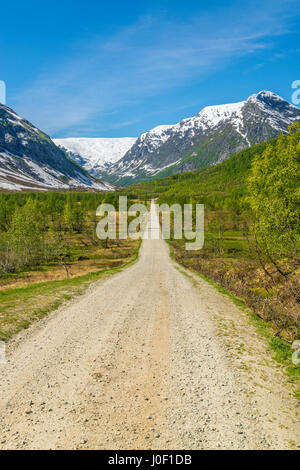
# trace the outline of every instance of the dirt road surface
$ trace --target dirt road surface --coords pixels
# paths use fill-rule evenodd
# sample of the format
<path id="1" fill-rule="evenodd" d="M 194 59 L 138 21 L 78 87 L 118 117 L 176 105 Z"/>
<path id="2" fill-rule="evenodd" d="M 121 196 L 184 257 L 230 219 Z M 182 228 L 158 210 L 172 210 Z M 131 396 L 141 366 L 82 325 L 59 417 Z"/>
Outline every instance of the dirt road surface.
<path id="1" fill-rule="evenodd" d="M 292 449 L 300 445 L 299 407 L 292 394 L 292 388 L 280 367 L 272 359 L 272 355 L 264 341 L 250 324 L 246 313 L 240 310 L 209 284 L 185 271 L 171 260 L 166 242 L 158 240 L 143 240 L 139 261 L 125 270 L 94 284 L 88 291 L 17 336 L 8 344 L 7 365 L 0 365 L 0 449 L 266 449 L 273 448 Z M 157 231 L 157 221 L 152 213 L 151 233 Z"/>

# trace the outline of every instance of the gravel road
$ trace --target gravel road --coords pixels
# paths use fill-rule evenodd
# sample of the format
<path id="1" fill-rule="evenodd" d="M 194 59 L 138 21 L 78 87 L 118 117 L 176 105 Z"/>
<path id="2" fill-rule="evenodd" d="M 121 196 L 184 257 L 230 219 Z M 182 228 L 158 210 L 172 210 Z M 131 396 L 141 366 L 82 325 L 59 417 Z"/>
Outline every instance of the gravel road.
<path id="1" fill-rule="evenodd" d="M 17 336 L 8 344 L 7 365 L 0 365 L 0 449 L 267 449 L 272 448 L 293 449 L 300 445 L 299 406 L 292 394 L 291 386 L 278 365 L 273 362 L 271 354 L 263 340 L 249 323 L 247 315 L 211 286 L 199 278 L 185 271 L 170 259 L 166 242 L 158 240 L 143 240 L 139 261 L 121 272 L 96 283 L 83 295 L 70 302 Z M 155 215 L 152 219 L 152 232 L 158 229 Z"/>

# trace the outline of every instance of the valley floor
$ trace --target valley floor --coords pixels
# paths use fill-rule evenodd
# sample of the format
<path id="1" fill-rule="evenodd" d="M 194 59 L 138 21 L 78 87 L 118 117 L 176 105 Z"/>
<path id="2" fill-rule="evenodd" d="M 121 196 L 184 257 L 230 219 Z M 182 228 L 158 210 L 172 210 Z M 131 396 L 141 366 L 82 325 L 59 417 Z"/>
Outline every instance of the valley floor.
<path id="1" fill-rule="evenodd" d="M 125 270 L 96 283 L 83 295 L 21 333 L 8 343 L 8 363 L 0 366 L 0 448 L 5 449 L 214 449 L 292 449 L 300 446 L 299 402 L 293 397 L 292 388 L 279 365 L 273 361 L 271 353 L 262 339 L 248 321 L 247 314 L 203 280 L 190 274 L 171 260 L 165 242 L 158 240 L 143 240 L 139 261 Z"/>

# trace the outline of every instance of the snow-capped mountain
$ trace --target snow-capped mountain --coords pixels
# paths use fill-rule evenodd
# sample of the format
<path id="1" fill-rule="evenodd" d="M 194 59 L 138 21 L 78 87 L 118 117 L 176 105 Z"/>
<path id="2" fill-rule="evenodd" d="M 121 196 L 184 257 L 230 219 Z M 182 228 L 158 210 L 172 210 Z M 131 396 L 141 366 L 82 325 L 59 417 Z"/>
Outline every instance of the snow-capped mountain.
<path id="1" fill-rule="evenodd" d="M 106 191 L 114 189 L 113 185 L 99 181 L 92 177 L 82 168 L 71 160 L 66 153 L 56 146 L 49 137 L 26 120 L 17 115 L 12 109 L 0 104 L 0 189 L 9 190 L 41 190 L 68 189 L 72 188 L 77 189 L 101 191 Z"/>
<path id="2" fill-rule="evenodd" d="M 274 93 L 267 91 L 262 91 L 249 97 L 246 101 L 230 104 L 204 107 L 196 116 L 182 120 L 179 124 L 157 127 L 141 135 L 124 156 L 117 162 L 108 166 L 106 171 L 97 173 L 102 177 L 117 184 L 124 185 L 157 177 L 191 170 L 221 162 L 233 154 L 261 141 L 266 141 L 282 132 L 286 133 L 290 124 L 295 120 L 300 120 L 300 109 L 292 105 Z"/>
<path id="3" fill-rule="evenodd" d="M 82 138 L 75 138 L 53 139 L 56 145 L 65 150 L 71 158 L 85 168 L 90 174 L 94 175 L 109 168 L 111 164 L 116 162 L 121 159 L 134 144 L 138 138 Z"/>

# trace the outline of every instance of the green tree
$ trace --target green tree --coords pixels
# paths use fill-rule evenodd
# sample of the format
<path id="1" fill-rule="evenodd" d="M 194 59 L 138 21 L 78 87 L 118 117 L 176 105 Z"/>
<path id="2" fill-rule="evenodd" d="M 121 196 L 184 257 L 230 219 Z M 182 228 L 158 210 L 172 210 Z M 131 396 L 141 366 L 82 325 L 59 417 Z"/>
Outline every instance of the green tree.
<path id="1" fill-rule="evenodd" d="M 284 265 L 280 260 L 295 256 L 297 252 L 300 230 L 300 123 L 295 123 L 289 128 L 290 133 L 288 137 L 282 135 L 273 143 L 268 144 L 264 152 L 253 159 L 251 173 L 248 179 L 248 201 L 255 216 L 254 231 L 257 250 L 263 261 L 272 263 L 280 274 L 287 275 Z"/>
<path id="2" fill-rule="evenodd" d="M 43 220 L 40 213 L 38 202 L 30 198 L 24 206 L 16 209 L 13 215 L 11 225 L 8 231 L 9 246 L 11 255 L 15 258 L 15 265 L 17 269 L 27 266 L 39 263 L 43 257 Z"/>

